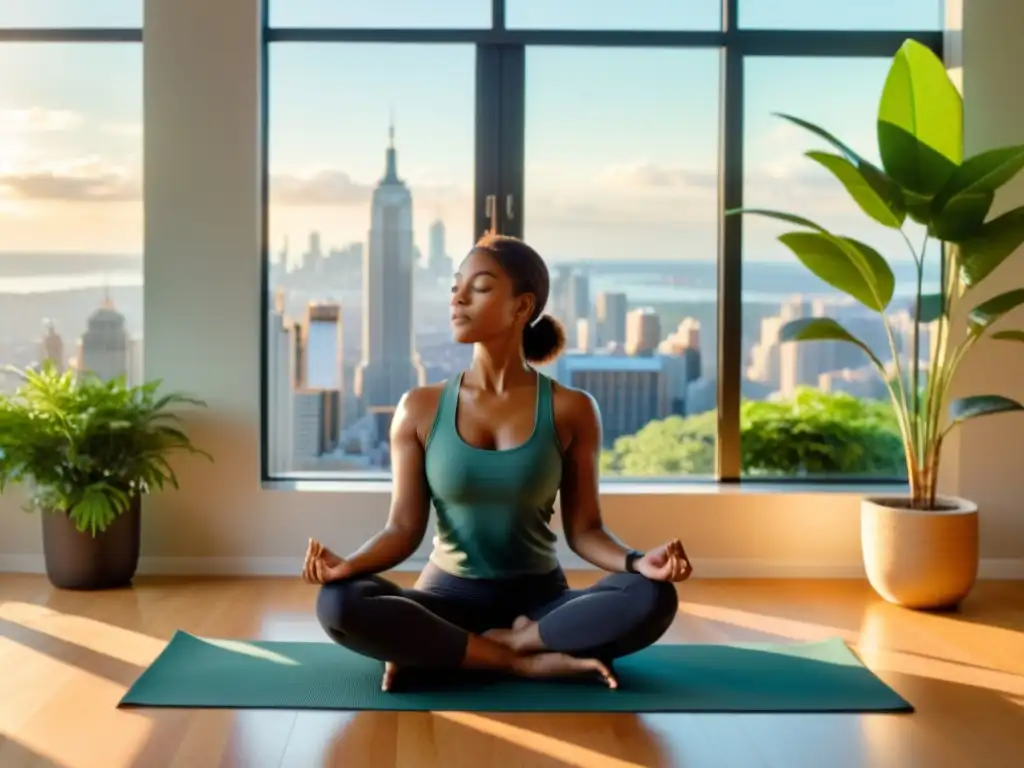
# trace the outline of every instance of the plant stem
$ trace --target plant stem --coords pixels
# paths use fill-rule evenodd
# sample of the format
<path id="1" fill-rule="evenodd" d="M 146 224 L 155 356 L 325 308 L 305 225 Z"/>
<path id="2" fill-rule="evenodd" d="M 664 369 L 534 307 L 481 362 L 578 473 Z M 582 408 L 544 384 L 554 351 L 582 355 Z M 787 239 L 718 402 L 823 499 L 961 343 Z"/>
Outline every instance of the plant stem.
<path id="1" fill-rule="evenodd" d="M 916 293 L 917 299 L 914 311 L 914 318 L 911 366 L 912 364 L 913 412 L 913 421 L 915 426 L 918 443 L 917 450 L 919 460 L 923 462 L 926 451 L 926 442 L 925 437 L 926 425 L 922 424 L 921 414 L 920 391 L 920 332 L 923 277 L 923 268 L 928 237 L 927 230 L 922 245 L 921 253 L 916 265 Z"/>

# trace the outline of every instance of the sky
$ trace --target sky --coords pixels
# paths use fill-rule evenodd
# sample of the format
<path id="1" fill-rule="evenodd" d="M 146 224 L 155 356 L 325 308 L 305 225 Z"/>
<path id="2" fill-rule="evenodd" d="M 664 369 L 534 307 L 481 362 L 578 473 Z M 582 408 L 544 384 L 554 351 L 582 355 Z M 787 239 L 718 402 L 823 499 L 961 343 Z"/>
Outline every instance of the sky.
<path id="1" fill-rule="evenodd" d="M 711 50 L 528 47 L 526 55 L 525 237 L 553 260 L 568 258 L 712 259 L 715 253 L 719 101 L 719 56 Z M 296 257 L 313 229 L 328 247 L 366 240 L 369 196 L 383 169 L 389 119 L 394 114 L 399 173 L 413 189 L 416 244 L 426 250 L 428 225 L 438 216 L 446 222 L 450 252 L 462 253 L 473 240 L 475 49 L 470 44 L 273 44 L 269 57 L 272 248 L 288 239 Z M 142 52 L 140 44 L 1 44 L 0 53 L 0 241 L 0 251 L 72 251 L 139 255 L 142 243 Z M 836 183 L 801 155 L 821 142 L 771 116 L 783 110 L 824 125 L 868 156 L 875 156 L 874 118 L 888 60 L 757 58 L 746 60 L 745 173 L 747 204 L 788 207 L 881 247 L 896 241 L 860 215 Z M 719 22 L 718 0 L 506 0 L 509 27 L 592 29 L 714 29 Z M 270 19 L 274 26 L 482 27 L 490 23 L 489 0 L 374 0 L 271 0 Z M 894 28 L 939 29 L 939 0 L 859 0 L 855 3 L 808 0 L 741 0 L 741 24 L 749 27 L 853 29 Z M 141 0 L 0 0 L 0 26 L 139 26 Z M 745 250 L 747 259 L 787 258 L 773 237 L 779 230 L 750 222 Z"/>

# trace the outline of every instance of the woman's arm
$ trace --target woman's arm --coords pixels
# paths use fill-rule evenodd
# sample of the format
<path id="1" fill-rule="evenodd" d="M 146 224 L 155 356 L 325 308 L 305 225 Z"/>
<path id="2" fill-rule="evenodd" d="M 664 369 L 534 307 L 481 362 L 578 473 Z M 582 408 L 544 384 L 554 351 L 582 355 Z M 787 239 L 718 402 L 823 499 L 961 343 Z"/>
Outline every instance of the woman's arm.
<path id="1" fill-rule="evenodd" d="M 347 575 L 372 574 L 391 569 L 406 560 L 416 551 L 424 536 L 429 517 L 429 491 L 424 470 L 424 449 L 420 434 L 420 425 L 431 423 L 438 403 L 437 393 L 432 386 L 409 391 L 398 404 L 392 423 L 390 436 L 393 489 L 389 517 L 383 529 L 352 554 L 345 559 Z"/>
<path id="2" fill-rule="evenodd" d="M 595 566 L 611 572 L 624 572 L 626 564 L 626 555 L 631 551 L 611 535 L 603 526 L 599 503 L 599 469 L 600 453 L 603 442 L 599 407 L 590 395 L 578 390 L 560 388 L 558 396 L 562 401 L 563 408 L 556 407 L 556 415 L 560 415 L 571 425 L 570 436 L 563 458 L 563 472 L 560 493 L 563 526 L 567 543 L 574 552 Z"/>

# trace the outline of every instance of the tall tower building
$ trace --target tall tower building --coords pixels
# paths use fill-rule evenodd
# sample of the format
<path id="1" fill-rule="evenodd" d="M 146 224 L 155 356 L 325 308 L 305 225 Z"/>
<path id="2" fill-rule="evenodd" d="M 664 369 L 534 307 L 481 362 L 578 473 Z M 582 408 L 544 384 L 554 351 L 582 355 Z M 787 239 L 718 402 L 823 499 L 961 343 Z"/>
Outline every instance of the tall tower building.
<path id="1" fill-rule="evenodd" d="M 268 470 L 272 473 L 285 473 L 294 469 L 295 455 L 295 424 L 296 406 L 295 387 L 296 359 L 298 348 L 295 338 L 295 326 L 286 318 L 282 301 L 277 301 L 268 318 L 269 328 L 267 371 L 268 403 L 267 446 Z"/>
<path id="2" fill-rule="evenodd" d="M 90 373 L 105 381 L 128 376 L 130 338 L 126 328 L 124 315 L 117 311 L 108 295 L 101 306 L 88 318 L 86 331 L 80 339 L 77 360 L 77 368 L 80 373 Z"/>
<path id="3" fill-rule="evenodd" d="M 661 339 L 661 326 L 660 317 L 653 308 L 639 308 L 629 312 L 627 316 L 626 339 L 626 352 L 630 355 L 652 355 L 659 346 Z"/>
<path id="4" fill-rule="evenodd" d="M 628 309 L 627 294 L 620 292 L 602 292 L 597 296 L 596 313 L 598 344 L 603 347 L 613 343 L 624 344 L 626 337 L 626 318 Z"/>
<path id="5" fill-rule="evenodd" d="M 304 386 L 312 389 L 333 390 L 341 391 L 343 387 L 343 354 L 341 305 L 330 302 L 311 302 L 307 305 L 302 334 L 305 369 L 303 379 Z"/>
<path id="6" fill-rule="evenodd" d="M 442 278 L 449 277 L 452 270 L 451 260 L 447 257 L 446 246 L 446 229 L 442 220 L 438 219 L 430 225 L 429 234 L 428 269 L 432 277 Z"/>
<path id="7" fill-rule="evenodd" d="M 304 365 L 301 394 L 303 398 L 310 392 L 320 392 L 323 403 L 319 406 L 323 422 L 320 430 L 323 445 L 332 446 L 337 443 L 342 425 L 341 409 L 344 398 L 342 311 L 340 304 L 329 302 L 310 302 L 307 306 L 301 336 L 302 351 L 301 355 Z"/>
<path id="8" fill-rule="evenodd" d="M 41 356 L 44 361 L 52 361 L 59 372 L 63 372 L 65 368 L 64 347 L 63 341 L 60 335 L 58 334 L 52 321 L 46 320 L 44 324 L 44 333 L 41 342 Z"/>
<path id="9" fill-rule="evenodd" d="M 407 185 L 398 177 L 393 123 L 390 128 L 385 173 L 373 193 L 368 250 L 364 261 L 363 322 L 362 361 L 356 375 L 356 390 L 364 408 L 396 405 L 405 392 L 426 382 L 425 372 L 414 353 L 413 310 L 414 257 L 411 195 Z"/>

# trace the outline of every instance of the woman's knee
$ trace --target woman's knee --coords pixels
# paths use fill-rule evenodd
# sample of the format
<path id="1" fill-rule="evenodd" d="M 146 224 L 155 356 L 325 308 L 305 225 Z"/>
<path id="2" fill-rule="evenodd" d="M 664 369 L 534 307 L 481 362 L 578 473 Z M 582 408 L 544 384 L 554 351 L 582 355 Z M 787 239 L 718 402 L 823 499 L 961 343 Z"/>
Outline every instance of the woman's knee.
<path id="1" fill-rule="evenodd" d="M 358 614 L 360 605 L 366 598 L 366 589 L 367 585 L 364 580 L 356 579 L 332 582 L 322 585 L 318 594 L 316 606 L 316 614 L 319 622 L 325 630 L 332 630 L 336 632 L 344 632 Z"/>
<path id="2" fill-rule="evenodd" d="M 641 607 L 645 623 L 649 622 L 668 627 L 674 619 L 678 611 L 679 605 L 679 597 L 674 584 L 669 582 L 651 580 L 637 574 L 628 574 L 630 580 L 626 587 L 626 591 L 630 593 L 631 601 L 635 600 L 638 607 Z"/>

